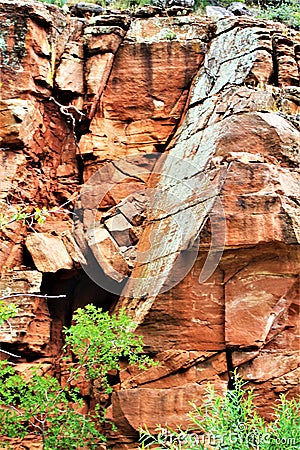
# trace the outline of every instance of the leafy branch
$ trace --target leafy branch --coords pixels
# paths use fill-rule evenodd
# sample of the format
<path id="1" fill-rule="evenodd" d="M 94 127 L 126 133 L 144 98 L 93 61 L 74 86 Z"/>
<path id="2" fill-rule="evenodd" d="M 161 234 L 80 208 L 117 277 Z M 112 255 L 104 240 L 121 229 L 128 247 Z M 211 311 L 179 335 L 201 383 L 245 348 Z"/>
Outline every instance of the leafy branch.
<path id="1" fill-rule="evenodd" d="M 282 394 L 273 409 L 273 421 L 268 422 L 258 414 L 254 402 L 255 397 L 253 389 L 245 389 L 246 382 L 235 373 L 234 377 L 235 383 L 235 389 L 227 392 L 225 396 L 217 395 L 213 386 L 208 385 L 206 398 L 201 406 L 192 405 L 193 409 L 189 414 L 190 426 L 186 431 L 180 428 L 175 429 L 159 426 L 153 434 L 146 428 L 141 430 L 141 449 L 152 448 L 158 450 L 168 449 L 173 450 L 204 450 L 208 448 L 214 448 L 230 450 L 247 450 L 251 449 L 268 450 L 275 450 L 283 448 L 289 450 L 299 449 L 300 443 L 300 400 L 295 398 L 289 400 Z"/>
<path id="2" fill-rule="evenodd" d="M 4 229 L 9 225 L 15 222 L 19 221 L 31 228 L 36 224 L 42 225 L 50 215 L 55 214 L 63 214 L 67 215 L 74 214 L 69 210 L 64 208 L 74 200 L 75 196 L 74 195 L 62 205 L 49 209 L 45 207 L 40 208 L 36 207 L 32 208 L 31 206 L 23 205 L 19 205 L 15 206 L 10 204 L 6 206 L 6 212 L 0 212 L 0 230 Z"/>
<path id="3" fill-rule="evenodd" d="M 68 329 L 64 329 L 66 344 L 64 349 L 72 353 L 76 359 L 75 363 L 71 365 L 70 375 L 62 387 L 57 379 L 51 376 L 38 374 L 39 366 L 34 368 L 31 377 L 24 379 L 8 361 L 0 361 L 0 419 L 1 423 L 0 434 L 3 443 L 9 448 L 11 439 L 17 438 L 22 439 L 30 433 L 36 435 L 42 440 L 44 450 L 66 450 L 85 448 L 96 449 L 100 442 L 105 441 L 105 437 L 99 429 L 101 422 L 105 422 L 105 412 L 100 410 L 100 405 L 86 413 L 81 412 L 84 406 L 84 402 L 78 388 L 73 386 L 82 374 L 92 383 L 96 379 L 100 379 L 100 385 L 107 394 L 112 391 L 108 381 L 109 370 L 120 369 L 120 358 L 126 358 L 130 364 L 138 363 L 140 367 L 145 368 L 156 364 L 143 354 L 143 342 L 141 337 L 134 335 L 130 330 L 134 325 L 122 310 L 119 316 L 112 316 L 93 305 L 88 305 L 84 308 L 77 310 L 74 315 L 73 325 Z M 11 305 L 6 305 L 1 299 L 0 308 L 0 318 L 4 321 L 17 313 L 17 309 Z"/>
<path id="4" fill-rule="evenodd" d="M 82 309 L 77 309 L 73 316 L 73 325 L 68 329 L 64 328 L 65 338 L 65 349 L 69 348 L 76 358 L 76 362 L 72 369 L 74 374 L 80 374 L 83 368 L 89 380 L 100 379 L 103 387 L 107 393 L 113 391 L 108 382 L 108 373 L 113 370 L 120 370 L 120 358 L 126 358 L 130 364 L 138 363 L 140 369 L 145 369 L 157 364 L 147 356 L 143 354 L 143 341 L 141 336 L 136 336 L 132 331 L 134 324 L 122 309 L 118 316 L 114 315 L 110 315 L 95 306 L 91 304 Z"/>

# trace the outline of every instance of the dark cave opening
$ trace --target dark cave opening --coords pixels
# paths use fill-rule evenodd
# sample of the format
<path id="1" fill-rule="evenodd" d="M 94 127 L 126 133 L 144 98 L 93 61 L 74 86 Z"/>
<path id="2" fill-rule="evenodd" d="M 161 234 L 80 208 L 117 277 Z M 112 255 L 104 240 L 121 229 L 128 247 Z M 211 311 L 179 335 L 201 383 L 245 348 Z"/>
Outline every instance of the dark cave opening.
<path id="1" fill-rule="evenodd" d="M 32 257 L 25 244 L 22 247 L 22 264 L 27 268 L 31 270 L 37 270 L 37 269 L 34 262 Z"/>
<path id="2" fill-rule="evenodd" d="M 78 308 L 82 308 L 91 303 L 101 308 L 105 311 L 109 311 L 117 299 L 115 295 L 108 292 L 98 285 L 82 270 L 76 269 L 72 270 L 62 270 L 56 273 L 44 273 L 41 289 L 42 294 L 46 294 L 50 296 L 56 296 L 65 295 L 65 298 L 52 298 L 48 300 L 49 311 L 52 319 L 56 319 L 60 320 L 63 326 L 70 326 L 73 312 Z"/>
<path id="3" fill-rule="evenodd" d="M 70 327 L 74 311 L 78 308 L 82 308 L 91 303 L 105 311 L 110 311 L 117 300 L 117 296 L 106 291 L 89 278 L 83 270 L 75 269 L 73 270 L 61 270 L 55 273 L 44 273 L 41 289 L 43 295 L 53 296 L 53 298 L 48 298 L 48 306 L 51 319 L 51 327 L 50 344 L 52 356 L 57 359 L 61 353 L 61 350 L 64 344 L 64 340 L 63 331 L 64 327 Z M 56 296 L 62 296 L 66 296 L 54 298 Z"/>

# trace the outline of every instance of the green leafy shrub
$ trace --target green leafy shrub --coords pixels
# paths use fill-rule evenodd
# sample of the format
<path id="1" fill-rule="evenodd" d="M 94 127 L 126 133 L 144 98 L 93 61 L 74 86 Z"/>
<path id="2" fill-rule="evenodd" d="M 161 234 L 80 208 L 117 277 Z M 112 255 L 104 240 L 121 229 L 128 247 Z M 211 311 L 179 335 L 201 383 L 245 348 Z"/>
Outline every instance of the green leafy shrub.
<path id="1" fill-rule="evenodd" d="M 286 24 L 290 27 L 296 30 L 300 30 L 300 6 L 298 0 L 282 1 L 275 5 L 270 4 L 270 5 L 266 4 L 263 8 L 259 8 L 256 12 L 256 16 L 270 20 L 281 22 Z"/>
<path id="2" fill-rule="evenodd" d="M 120 370 L 120 358 L 126 358 L 130 364 L 138 363 L 141 369 L 145 369 L 150 366 L 155 364 L 153 360 L 143 354 L 143 341 L 141 336 L 136 336 L 131 330 L 135 325 L 122 309 L 118 316 L 114 315 L 110 316 L 108 312 L 104 312 L 95 306 L 90 304 L 83 309 L 77 309 L 73 316 L 73 325 L 69 328 L 64 330 L 65 336 L 66 348 L 70 348 L 71 352 L 76 356 L 77 362 L 73 369 L 74 374 L 78 374 L 83 367 L 89 380 L 100 379 L 106 391 L 111 391 L 107 377 L 109 371 L 114 370 Z"/>
<path id="3" fill-rule="evenodd" d="M 194 11 L 197 11 L 203 13 L 201 14 L 205 13 L 206 6 L 210 5 L 209 0 L 195 0 L 194 7 Z"/>
<path id="4" fill-rule="evenodd" d="M 141 431 L 141 449 L 149 448 L 178 450 L 203 450 L 209 448 L 232 450 L 275 450 L 280 449 L 295 450 L 300 448 L 300 402 L 295 399 L 287 400 L 283 394 L 274 409 L 274 420 L 269 423 L 259 416 L 253 402 L 254 398 L 253 389 L 244 390 L 245 382 L 235 376 L 236 389 L 228 391 L 225 397 L 215 394 L 213 387 L 209 387 L 207 400 L 199 407 L 194 406 L 193 410 L 189 415 L 191 422 L 191 427 L 186 431 L 179 429 L 175 430 L 158 427 L 156 435 L 151 434 L 147 429 Z"/>
<path id="5" fill-rule="evenodd" d="M 8 225 L 12 223 L 17 221 L 21 221 L 24 225 L 26 224 L 31 226 L 35 223 L 39 224 L 43 224 L 50 212 L 46 207 L 44 207 L 41 209 L 37 207 L 33 208 L 33 212 L 28 212 L 26 207 L 16 206 L 18 207 L 10 207 L 6 213 L 0 213 L 0 230 L 3 229 Z M 54 208 L 51 212 L 55 212 Z M 58 210 L 58 208 L 55 209 Z"/>
<path id="6" fill-rule="evenodd" d="M 95 422 L 98 417 L 97 412 L 86 415 L 81 414 L 78 410 L 82 405 L 82 400 L 75 389 L 66 388 L 62 389 L 57 379 L 49 376 L 41 376 L 34 372 L 29 381 L 17 373 L 15 369 L 5 361 L 0 361 L 0 420 L 1 424 L 0 435 L 6 438 L 4 441 L 7 448 L 11 448 L 9 440 L 13 438 L 23 438 L 30 433 L 39 436 L 43 443 L 44 450 L 63 449 L 78 449 L 87 445 L 91 449 L 96 449 L 98 441 L 104 441 L 104 436 L 98 431 Z"/>
<path id="7" fill-rule="evenodd" d="M 115 369 L 120 369 L 119 360 L 123 356 L 131 364 L 138 363 L 141 368 L 145 368 L 155 363 L 143 354 L 143 342 L 141 337 L 135 335 L 130 330 L 134 324 L 122 310 L 118 316 L 112 316 L 93 305 L 88 305 L 84 308 L 77 310 L 74 315 L 74 323 L 69 329 L 65 329 L 66 347 L 76 358 L 76 362 L 71 364 L 71 368 L 69 376 L 63 389 L 56 378 L 47 375 L 43 376 L 38 374 L 39 366 L 34 369 L 31 377 L 23 378 L 8 361 L 0 361 L 0 442 L 10 449 L 10 440 L 14 438 L 22 439 L 29 434 L 35 434 L 42 440 L 44 450 L 64 450 L 86 448 L 95 449 L 105 438 L 99 430 L 99 423 L 105 421 L 105 412 L 100 412 L 100 408 L 85 414 L 80 412 L 83 402 L 78 389 L 74 385 L 74 381 L 85 373 L 87 379 L 92 380 L 100 378 L 104 392 L 112 392 L 108 382 L 108 371 Z M 11 305 L 0 303 L 0 324 L 16 313 L 16 309 Z"/>
<path id="8" fill-rule="evenodd" d="M 115 0 L 108 3 L 106 3 L 103 5 L 110 8 L 121 9 L 128 9 L 133 10 L 143 6 L 152 2 L 148 0 Z M 96 2 L 98 3 L 99 0 Z"/>
<path id="9" fill-rule="evenodd" d="M 101 6 L 105 8 L 106 7 L 116 9 L 134 9 L 141 6 L 151 3 L 151 1 L 147 0 L 113 0 L 109 1 L 101 0 L 86 0 L 86 3 L 93 3 Z M 66 10 L 68 10 L 67 4 L 67 0 L 38 0 L 44 3 L 52 4 L 60 7 Z"/>

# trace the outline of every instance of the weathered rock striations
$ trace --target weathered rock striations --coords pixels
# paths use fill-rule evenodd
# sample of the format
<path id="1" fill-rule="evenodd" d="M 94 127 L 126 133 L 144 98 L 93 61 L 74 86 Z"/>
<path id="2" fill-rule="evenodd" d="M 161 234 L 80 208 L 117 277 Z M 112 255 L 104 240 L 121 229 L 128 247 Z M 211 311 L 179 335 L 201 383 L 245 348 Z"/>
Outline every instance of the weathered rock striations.
<path id="1" fill-rule="evenodd" d="M 147 351 L 162 363 L 144 372 L 124 365 L 107 413 L 117 426 L 117 433 L 110 432 L 110 449 L 136 449 L 139 427 L 145 425 L 153 432 L 157 424 L 186 425 L 190 401 L 202 401 L 207 381 L 214 383 L 217 390 L 224 391 L 235 366 L 259 395 L 256 402 L 266 416 L 280 392 L 296 395 L 299 372 L 299 255 L 300 227 L 299 210 L 300 188 L 299 161 L 300 129 L 299 36 L 291 30 L 287 36 L 283 26 L 245 16 L 214 19 L 189 15 L 164 17 L 157 14 L 145 19 L 146 9 L 134 15 L 93 6 L 74 7 L 72 16 L 56 7 L 40 3 L 4 0 L 0 6 L 1 86 L 0 109 L 1 183 L 0 213 L 12 214 L 16 207 L 45 207 L 52 211 L 43 226 L 34 223 L 10 222 L 1 232 L 1 293 L 9 301 L 18 302 L 19 313 L 1 333 L 2 349 L 22 353 L 19 370 L 28 370 L 33 355 L 45 372 L 53 369 L 59 358 L 62 325 L 69 325 L 74 308 L 91 302 L 116 312 L 123 306 L 137 324 L 137 332 L 143 335 Z"/>
<path id="2" fill-rule="evenodd" d="M 181 376 L 171 374 L 166 377 L 162 366 L 161 384 L 169 389 L 169 383 L 188 385 L 191 380 L 201 385 L 211 378 L 223 380 L 228 368 L 239 367 L 245 378 L 253 382 L 261 394 L 258 403 L 267 413 L 269 402 L 277 397 L 279 380 L 283 375 L 287 380 L 281 390 L 295 393 L 297 389 L 297 361 L 299 354 L 299 328 L 291 317 L 296 317 L 299 306 L 299 204 L 299 172 L 294 169 L 299 163 L 299 130 L 286 118 L 278 114 L 275 99 L 279 88 L 268 86 L 274 74 L 272 58 L 272 32 L 262 24 L 243 18 L 234 26 L 236 19 L 225 19 L 221 21 L 191 90 L 188 107 L 182 123 L 168 149 L 168 155 L 180 158 L 180 162 L 167 158 L 157 185 L 160 189 L 162 205 L 170 191 L 179 198 L 178 212 L 174 211 L 178 226 L 189 239 L 195 239 L 200 231 L 199 256 L 192 270 L 176 287 L 160 295 L 160 290 L 174 271 L 173 267 L 182 249 L 182 240 L 169 225 L 171 217 L 158 217 L 146 226 L 138 247 L 139 251 L 149 235 L 153 236 L 147 263 L 136 266 L 124 290 L 125 298 L 120 300 L 119 306 L 125 306 L 137 323 L 151 352 L 160 354 L 167 348 L 179 351 L 209 351 L 204 360 L 187 369 L 181 365 Z M 130 405 L 137 402 L 139 390 L 141 400 L 155 395 L 157 382 L 141 374 L 142 382 L 134 375 L 131 382 L 137 389 L 116 391 L 112 406 L 113 416 L 120 417 L 120 408 L 129 424 L 136 414 L 131 412 Z M 214 273 L 201 284 L 199 278 L 207 253 L 207 228 L 202 228 L 209 216 L 211 222 L 211 233 L 219 233 L 212 226 L 216 222 L 225 220 L 224 252 Z M 206 201 L 205 188 L 200 192 L 193 187 L 200 186 L 204 176 L 209 182 L 218 170 L 220 175 L 219 187 L 211 185 L 212 198 Z M 164 228 L 164 242 L 177 239 L 177 244 L 166 248 L 157 243 L 162 237 L 155 232 L 159 226 Z M 211 358 L 218 362 L 218 369 L 203 377 Z M 158 270 L 162 273 L 154 289 L 149 280 Z M 173 408 L 177 410 L 180 424 L 185 412 L 174 400 Z M 172 414 L 166 406 L 164 421 L 172 423 Z M 285 361 L 276 374 L 273 369 L 276 360 Z M 190 162 L 189 173 L 183 172 L 182 160 Z M 157 402 L 151 416 L 161 414 Z M 184 192 L 183 184 L 190 178 L 189 191 Z M 223 210 L 215 203 L 220 198 Z M 299 110 L 298 101 L 291 108 Z M 287 326 L 288 320 L 292 320 L 292 327 Z M 192 397 L 186 393 L 187 402 Z"/>

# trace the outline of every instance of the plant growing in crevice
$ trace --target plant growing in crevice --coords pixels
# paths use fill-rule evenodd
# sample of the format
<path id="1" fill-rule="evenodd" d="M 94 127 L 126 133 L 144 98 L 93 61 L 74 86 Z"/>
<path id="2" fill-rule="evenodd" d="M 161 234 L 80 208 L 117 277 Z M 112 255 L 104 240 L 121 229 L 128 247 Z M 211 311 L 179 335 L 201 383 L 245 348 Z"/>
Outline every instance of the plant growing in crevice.
<path id="1" fill-rule="evenodd" d="M 7 304 L 2 297 L 0 300 L 0 329 L 5 322 L 9 321 L 9 319 L 15 317 L 17 314 L 18 310 L 17 306 L 12 303 Z"/>
<path id="2" fill-rule="evenodd" d="M 135 325 L 122 309 L 118 315 L 112 315 L 91 304 L 82 309 L 80 308 L 76 310 L 73 316 L 73 325 L 69 328 L 64 329 L 66 343 L 65 348 L 69 348 L 76 358 L 76 362 L 72 368 L 73 375 L 76 377 L 84 369 L 87 378 L 90 380 L 100 379 L 104 390 L 108 393 L 112 391 L 107 378 L 109 372 L 113 370 L 120 370 L 120 358 L 126 358 L 130 364 L 138 363 L 139 369 L 144 369 L 157 364 L 147 356 L 143 354 L 143 341 L 141 336 L 136 336 L 131 330 Z"/>
<path id="3" fill-rule="evenodd" d="M 35 225 L 43 225 L 49 216 L 57 214 L 69 215 L 73 213 L 65 208 L 69 204 L 74 200 L 75 196 L 73 195 L 72 197 L 60 206 L 54 206 L 53 208 L 41 207 L 41 208 L 23 203 L 16 205 L 11 204 L 3 200 L 0 203 L 0 231 L 4 229 L 15 222 L 20 222 L 24 225 L 33 230 Z"/>
<path id="4" fill-rule="evenodd" d="M 33 208 L 33 212 L 29 212 L 27 207 L 17 206 L 10 206 L 5 213 L 0 213 L 0 229 L 3 229 L 14 222 L 21 221 L 24 225 L 28 224 L 31 228 L 34 223 L 42 224 L 45 222 L 46 218 L 49 214 L 49 212 L 46 207 L 41 208 Z"/>
<path id="5" fill-rule="evenodd" d="M 18 308 L 16 305 L 12 304 L 7 304 L 5 301 L 6 296 L 0 298 L 0 332 L 2 332 L 4 327 L 2 326 L 6 323 L 8 326 L 11 335 L 13 331 L 12 326 L 9 319 L 10 319 L 16 316 L 18 312 Z M 10 356 L 19 357 L 16 355 L 12 354 L 12 353 L 2 349 L 0 345 L 0 354 L 5 354 Z"/>
<path id="6" fill-rule="evenodd" d="M 161 30 L 161 37 L 168 40 L 173 40 L 177 39 L 177 35 L 173 29 L 166 27 Z"/>
<path id="7" fill-rule="evenodd" d="M 177 450 L 203 450 L 209 448 L 232 450 L 275 450 L 283 448 L 289 450 L 299 449 L 300 443 L 300 399 L 287 400 L 285 396 L 281 395 L 279 400 L 274 407 L 273 415 L 274 421 L 268 422 L 258 414 L 255 407 L 253 389 L 243 389 L 247 383 L 234 374 L 235 389 L 229 390 L 225 396 L 216 395 L 213 387 L 208 385 L 208 397 L 201 406 L 192 405 L 193 409 L 189 414 L 191 425 L 188 430 L 174 429 L 159 426 L 154 434 L 145 429 L 141 430 L 141 449 L 152 448 L 158 450 L 166 449 Z"/>

